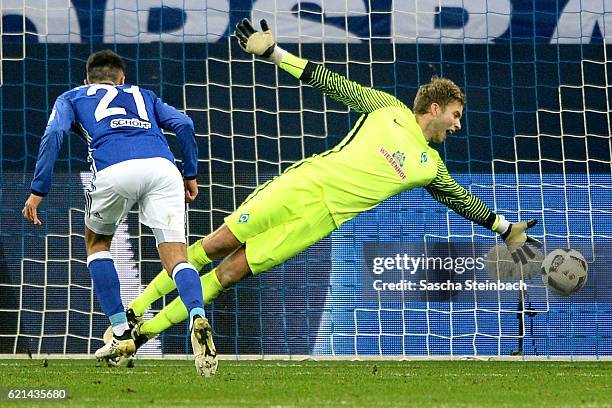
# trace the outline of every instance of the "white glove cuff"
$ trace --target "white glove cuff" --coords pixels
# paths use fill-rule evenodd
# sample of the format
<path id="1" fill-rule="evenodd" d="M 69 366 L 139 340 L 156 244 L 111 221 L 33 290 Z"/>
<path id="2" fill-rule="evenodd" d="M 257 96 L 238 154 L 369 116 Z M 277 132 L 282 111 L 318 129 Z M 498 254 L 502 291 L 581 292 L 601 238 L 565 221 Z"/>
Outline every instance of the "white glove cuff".
<path id="1" fill-rule="evenodd" d="M 505 233 L 508 229 L 511 223 L 507 220 L 505 218 L 503 215 L 498 215 L 499 217 L 499 221 L 497 226 L 494 230 L 498 233 L 501 234 Z"/>
<path id="2" fill-rule="evenodd" d="M 286 51 L 277 45 L 275 45 L 274 49 L 268 60 L 274 63 L 279 67 L 284 57 L 287 53 L 287 51 Z"/>

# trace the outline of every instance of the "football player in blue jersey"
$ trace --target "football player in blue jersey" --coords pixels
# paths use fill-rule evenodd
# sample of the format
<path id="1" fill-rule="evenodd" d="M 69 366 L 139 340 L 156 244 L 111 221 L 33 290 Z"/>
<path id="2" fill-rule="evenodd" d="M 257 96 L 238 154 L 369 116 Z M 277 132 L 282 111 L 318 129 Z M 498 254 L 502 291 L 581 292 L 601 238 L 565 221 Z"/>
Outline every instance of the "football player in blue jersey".
<path id="1" fill-rule="evenodd" d="M 120 221 L 134 205 L 138 204 L 140 221 L 152 229 L 162 264 L 174 281 L 182 299 L 189 311 L 192 348 L 198 373 L 207 376 L 216 372 L 217 362 L 211 327 L 205 317 L 201 285 L 198 272 L 187 260 L 184 220 L 185 211 L 184 200 L 191 202 L 197 197 L 197 148 L 192 119 L 164 102 L 151 91 L 125 83 L 125 64 L 121 57 L 108 49 L 91 54 L 87 62 L 87 78 L 84 85 L 63 93 L 56 100 L 41 142 L 30 194 L 22 211 L 25 218 L 37 225 L 42 224 L 37 215 L 37 209 L 50 189 L 53 169 L 65 134 L 72 130 L 87 140 L 93 178 L 85 194 L 85 236 L 87 252 L 87 263 L 97 298 L 111 323 L 113 334 L 112 339 L 94 354 L 99 360 L 135 354 L 135 345 L 121 298 L 118 275 L 110 252 L 111 240 Z M 182 176 L 177 168 L 162 129 L 174 132 L 179 139 L 184 167 Z"/>

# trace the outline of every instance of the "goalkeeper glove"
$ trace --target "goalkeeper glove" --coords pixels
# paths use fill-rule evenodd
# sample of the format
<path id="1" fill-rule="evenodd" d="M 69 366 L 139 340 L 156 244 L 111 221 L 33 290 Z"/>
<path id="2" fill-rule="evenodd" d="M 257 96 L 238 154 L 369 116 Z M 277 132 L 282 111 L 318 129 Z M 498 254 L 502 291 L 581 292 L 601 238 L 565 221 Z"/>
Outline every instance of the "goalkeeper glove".
<path id="1" fill-rule="evenodd" d="M 280 65 L 282 58 L 286 52 L 276 45 L 272 32 L 264 19 L 260 20 L 261 31 L 255 30 L 248 18 L 244 18 L 237 24 L 234 34 L 237 37 L 239 46 L 245 51 L 254 55 L 275 63 Z"/>
<path id="2" fill-rule="evenodd" d="M 501 235 L 515 263 L 527 264 L 528 259 L 533 259 L 537 254 L 532 250 L 528 244 L 532 245 L 539 249 L 543 246 L 539 241 L 534 238 L 527 235 L 526 230 L 536 225 L 537 220 L 533 219 L 526 222 L 509 223 L 501 216 L 500 224 L 497 230 Z"/>

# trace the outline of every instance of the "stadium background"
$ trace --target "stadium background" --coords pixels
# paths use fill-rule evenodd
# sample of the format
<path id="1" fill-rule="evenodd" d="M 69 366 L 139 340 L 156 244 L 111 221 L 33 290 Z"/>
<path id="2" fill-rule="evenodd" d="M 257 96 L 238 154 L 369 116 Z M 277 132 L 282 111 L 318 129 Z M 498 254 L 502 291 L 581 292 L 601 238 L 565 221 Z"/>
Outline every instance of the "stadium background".
<path id="1" fill-rule="evenodd" d="M 34 228 L 22 222 L 20 211 L 27 194 L 41 136 L 55 97 L 83 81 L 86 57 L 94 50 L 111 47 L 127 59 L 128 81 L 153 90 L 168 103 L 185 109 L 195 122 L 200 152 L 202 193 L 188 215 L 190 242 L 210 232 L 257 186 L 299 159 L 332 147 L 348 132 L 358 115 L 307 87 L 299 87 L 294 79 L 263 62 L 253 62 L 228 37 L 235 23 L 258 6 L 248 1 L 214 2 L 227 6 L 227 23 L 221 35 L 199 42 L 185 36 L 157 43 L 150 39 L 180 27 L 185 15 L 176 1 L 169 8 L 152 5 L 146 25 L 149 37 L 104 37 L 106 1 L 71 1 L 78 20 L 78 34 L 47 44 L 32 21 L 25 19 L 26 36 L 18 11 L 3 9 L 1 114 L 0 299 L 0 352 L 90 353 L 101 344 L 98 340 L 107 324 L 92 296 L 82 237 L 82 175 L 87 169 L 85 144 L 75 135 L 68 135 L 56 167 L 52 191 L 47 199 L 42 228 Z M 466 92 L 468 101 L 461 131 L 438 149 L 452 174 L 488 204 L 513 219 L 539 218 L 535 233 L 551 247 L 590 244 L 589 261 L 600 263 L 602 272 L 609 270 L 604 251 L 596 258 L 594 245 L 604 245 L 610 240 L 611 163 L 608 71 L 603 23 L 574 28 L 578 36 L 563 37 L 556 29 L 571 1 L 514 1 L 507 29 L 493 38 L 445 38 L 391 42 L 391 1 L 372 2 L 369 15 L 324 19 L 325 25 L 344 28 L 345 21 L 352 36 L 375 38 L 347 44 L 332 38 L 300 44 L 287 38 L 286 49 L 320 62 L 358 82 L 391 92 L 410 105 L 419 84 L 437 73 L 455 80 Z M 425 236 L 442 240 L 495 242 L 492 234 L 463 220 L 432 201 L 422 189 L 400 195 L 352 221 L 302 255 L 258 278 L 247 280 L 218 299 L 210 310 L 218 348 L 223 354 L 506 355 L 519 347 L 518 299 L 501 298 L 493 304 L 444 302 L 378 303 L 360 299 L 361 245 L 368 242 L 419 242 Z M 529 355 L 610 355 L 612 351 L 612 318 L 607 287 L 567 299 L 547 298 L 529 305 L 540 313 L 525 317 L 524 352 Z M 141 230 L 133 214 L 127 219 L 124 246 L 133 249 L 128 261 L 140 268 L 135 290 L 158 273 L 153 236 Z M 462 29 L 476 16 L 454 2 L 443 2 L 433 21 L 434 29 Z M 162 335 L 157 352 L 176 354 L 189 350 L 183 324 Z M 308 2 L 292 15 L 313 23 L 322 19 L 318 2 Z M 585 15 L 609 18 L 597 1 L 582 1 Z M 597 268 L 592 264 L 591 283 L 596 281 Z"/>

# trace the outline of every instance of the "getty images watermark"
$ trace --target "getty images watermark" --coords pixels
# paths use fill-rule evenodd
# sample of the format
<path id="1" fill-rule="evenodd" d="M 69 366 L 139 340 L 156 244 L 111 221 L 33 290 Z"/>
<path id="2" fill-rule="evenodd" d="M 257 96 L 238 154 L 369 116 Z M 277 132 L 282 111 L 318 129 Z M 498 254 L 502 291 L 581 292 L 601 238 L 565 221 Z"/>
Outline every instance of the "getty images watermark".
<path id="1" fill-rule="evenodd" d="M 426 243 L 399 244 L 363 243 L 363 269 L 361 275 L 362 297 L 375 299 L 397 300 L 400 293 L 403 298 L 409 296 L 417 300 L 450 301 L 463 297 L 467 300 L 474 297 L 474 292 L 478 292 L 480 299 L 489 296 L 492 300 L 498 298 L 500 292 L 513 293 L 527 290 L 527 283 L 522 279 L 505 280 L 491 276 L 490 266 L 485 258 L 486 250 L 471 243 Z"/>
<path id="2" fill-rule="evenodd" d="M 485 271 L 486 266 L 484 257 L 456 256 L 427 256 L 423 253 L 418 256 L 414 256 L 406 253 L 397 253 L 393 256 L 377 257 L 372 258 L 371 270 L 374 275 L 379 275 L 381 279 L 373 279 L 372 286 L 376 291 L 393 290 L 413 291 L 424 290 L 436 290 L 449 291 L 472 290 L 509 290 L 514 291 L 527 289 L 526 283 L 521 280 L 513 282 L 493 281 L 486 279 L 480 282 L 476 279 L 452 280 L 430 282 L 428 279 L 419 279 L 418 282 L 406 278 L 395 281 L 388 282 L 381 276 L 386 272 L 403 272 L 402 275 L 416 276 L 418 271 L 440 271 L 451 272 L 458 275 L 462 275 L 467 272 Z"/>

